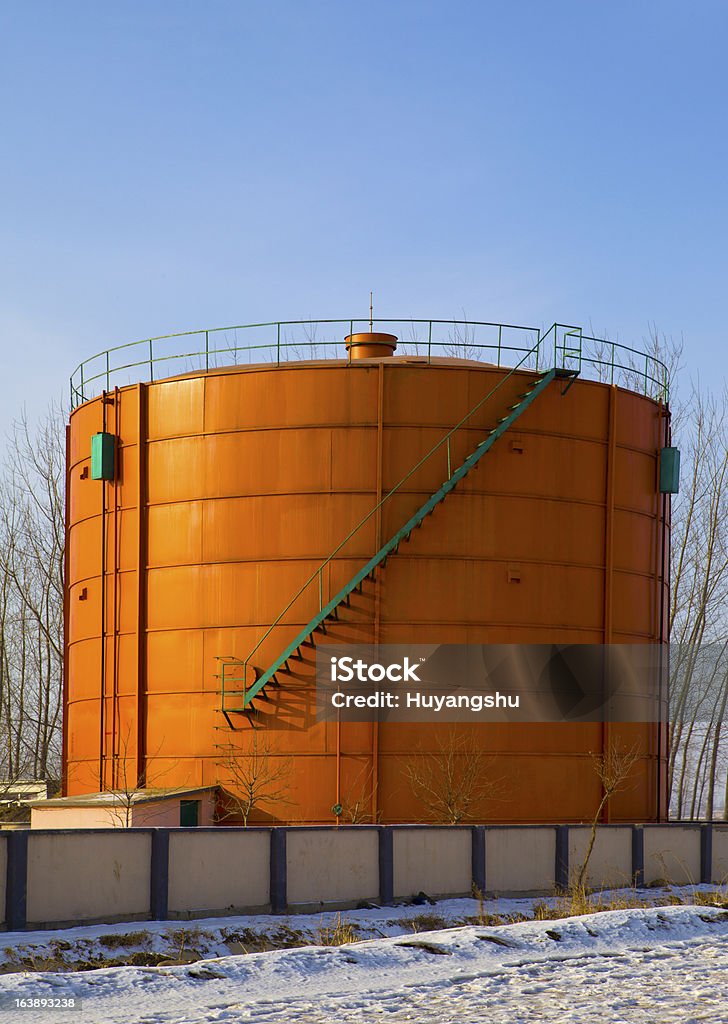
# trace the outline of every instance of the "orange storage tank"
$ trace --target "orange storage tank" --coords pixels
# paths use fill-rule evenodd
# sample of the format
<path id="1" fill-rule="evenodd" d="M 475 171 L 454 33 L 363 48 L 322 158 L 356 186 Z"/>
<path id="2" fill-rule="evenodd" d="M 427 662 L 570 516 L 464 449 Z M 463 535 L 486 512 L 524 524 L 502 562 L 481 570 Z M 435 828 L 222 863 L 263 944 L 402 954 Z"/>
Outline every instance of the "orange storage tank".
<path id="1" fill-rule="evenodd" d="M 463 739 L 487 751 L 499 796 L 477 809 L 476 818 L 504 823 L 590 820 L 602 794 L 592 758 L 612 741 L 640 750 L 632 781 L 609 804 L 610 821 L 653 821 L 665 818 L 666 738 L 657 724 L 421 724 L 315 722 L 309 657 L 279 677 L 255 717 L 221 713 L 221 657 L 245 659 L 306 579 L 397 482 L 489 391 L 502 385 L 451 441 L 450 465 L 458 466 L 534 379 L 534 371 L 512 370 L 466 359 L 397 356 L 368 347 L 353 358 L 230 367 L 117 388 L 79 406 L 71 415 L 68 439 L 67 690 L 64 724 L 65 788 L 69 795 L 105 788 L 235 786 L 227 767 L 230 751 L 245 751 L 262 742 L 272 764 L 284 768 L 286 796 L 260 808 L 252 819 L 331 824 L 340 805 L 352 819 L 404 823 L 428 818 L 405 777 L 411 759 Z M 331 624 L 321 642 L 438 643 L 645 643 L 665 641 L 665 507 L 657 483 L 659 452 L 666 438 L 665 405 L 628 389 L 579 378 L 567 388 L 557 381 L 541 394 L 468 475 Z M 296 634 L 448 476 L 445 448 L 412 475 L 324 569 L 320 594 L 311 587 L 267 637 L 254 657 L 257 668 L 266 668 Z M 91 437 L 101 431 L 115 437 L 114 479 L 91 478 Z"/>

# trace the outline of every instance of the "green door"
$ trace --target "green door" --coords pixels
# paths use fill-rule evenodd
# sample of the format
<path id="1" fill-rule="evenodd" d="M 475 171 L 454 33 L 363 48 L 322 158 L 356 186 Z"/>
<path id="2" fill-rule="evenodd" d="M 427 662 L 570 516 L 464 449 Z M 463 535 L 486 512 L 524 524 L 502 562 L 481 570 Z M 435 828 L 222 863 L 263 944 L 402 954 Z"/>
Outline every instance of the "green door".
<path id="1" fill-rule="evenodd" d="M 200 800 L 180 800 L 180 827 L 195 827 L 199 825 L 200 805 Z"/>

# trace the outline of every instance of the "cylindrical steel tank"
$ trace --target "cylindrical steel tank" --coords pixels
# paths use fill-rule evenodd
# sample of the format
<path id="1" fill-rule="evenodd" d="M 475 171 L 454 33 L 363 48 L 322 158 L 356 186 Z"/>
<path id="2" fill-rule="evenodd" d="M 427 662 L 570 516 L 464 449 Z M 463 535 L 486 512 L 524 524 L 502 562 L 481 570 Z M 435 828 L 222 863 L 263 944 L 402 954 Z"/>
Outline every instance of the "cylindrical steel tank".
<path id="1" fill-rule="evenodd" d="M 268 807 L 261 820 L 332 823 L 336 804 L 361 807 L 361 819 L 389 822 L 423 820 L 423 811 L 404 778 L 412 754 L 438 750 L 447 735 L 470 736 L 493 757 L 492 772 L 504 784 L 481 818 L 506 822 L 589 821 L 602 795 L 592 758 L 614 739 L 641 752 L 631 783 L 609 802 L 610 821 L 665 818 L 665 733 L 656 725 L 549 724 L 459 725 L 315 723 L 308 693 L 283 679 L 252 729 L 243 715 L 230 727 L 220 708 L 220 657 L 245 658 L 304 581 L 395 483 L 507 373 L 505 369 L 464 359 L 389 356 L 218 369 L 109 391 L 73 411 L 68 434 L 67 680 L 64 737 L 67 794 L 142 784 L 157 787 L 227 784 L 224 753 L 264 739 L 271 758 L 288 764 L 288 800 Z M 354 600 L 324 640 L 393 643 L 642 643 L 664 641 L 666 523 L 657 482 L 658 455 L 666 434 L 664 405 L 620 387 L 578 378 L 566 393 L 558 382 L 544 392 Z M 327 567 L 321 584 L 326 602 L 441 484 L 447 473 L 445 449 L 412 476 Z M 457 466 L 534 377 L 532 372 L 516 371 L 454 439 L 450 458 Z M 318 609 L 318 594 L 295 605 L 256 653 L 255 664 L 265 669 Z M 101 431 L 116 437 L 114 479 L 91 478 L 91 437 Z"/>

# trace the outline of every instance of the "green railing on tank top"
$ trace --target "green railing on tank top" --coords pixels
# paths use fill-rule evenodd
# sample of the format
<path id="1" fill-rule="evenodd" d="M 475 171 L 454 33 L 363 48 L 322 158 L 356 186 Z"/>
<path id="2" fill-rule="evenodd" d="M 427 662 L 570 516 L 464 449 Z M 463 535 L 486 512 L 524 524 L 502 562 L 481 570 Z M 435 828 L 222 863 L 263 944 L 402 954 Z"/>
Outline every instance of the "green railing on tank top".
<path id="1" fill-rule="evenodd" d="M 563 327 L 563 334 L 559 334 L 560 325 L 553 325 L 506 375 L 435 445 L 402 478 L 354 527 L 298 590 L 245 658 L 241 660 L 233 656 L 221 657 L 221 709 L 230 724 L 229 714 L 248 711 L 253 699 L 263 693 L 265 687 L 287 663 L 316 630 L 323 626 L 355 589 L 360 589 L 365 579 L 373 575 L 376 570 L 423 521 L 471 469 L 546 387 L 557 377 L 569 378 L 566 391 L 581 370 L 581 335 L 578 328 Z M 326 605 L 323 600 L 323 572 L 335 557 L 358 532 L 416 472 L 444 447 L 447 459 L 447 478 L 417 511 L 348 582 Z M 495 425 L 456 471 L 452 473 L 451 440 L 529 359 L 535 357 L 536 381 Z M 318 589 L 319 611 L 284 649 L 270 666 L 248 686 L 248 671 L 257 652 L 294 606 L 313 586 Z M 228 706 L 229 698 L 242 698 L 242 707 Z M 552 366 L 544 369 L 546 346 Z M 242 683 L 242 689 L 228 690 L 228 683 L 235 685 Z M 553 331 L 553 349 L 549 339 Z"/>
<path id="2" fill-rule="evenodd" d="M 397 353 L 431 360 L 439 356 L 458 356 L 505 366 L 525 358 L 548 363 L 547 351 L 571 348 L 582 377 L 625 385 L 667 405 L 669 384 L 667 368 L 656 356 L 616 342 L 591 337 L 575 326 L 555 324 L 544 333 L 539 328 L 510 324 L 462 320 L 366 319 L 347 318 L 336 320 L 280 321 L 187 331 L 144 339 L 101 351 L 80 364 L 70 378 L 71 408 L 117 386 L 146 381 L 150 382 L 190 373 L 205 373 L 233 365 L 280 365 L 291 360 L 341 358 L 344 335 L 374 329 L 398 335 Z"/>

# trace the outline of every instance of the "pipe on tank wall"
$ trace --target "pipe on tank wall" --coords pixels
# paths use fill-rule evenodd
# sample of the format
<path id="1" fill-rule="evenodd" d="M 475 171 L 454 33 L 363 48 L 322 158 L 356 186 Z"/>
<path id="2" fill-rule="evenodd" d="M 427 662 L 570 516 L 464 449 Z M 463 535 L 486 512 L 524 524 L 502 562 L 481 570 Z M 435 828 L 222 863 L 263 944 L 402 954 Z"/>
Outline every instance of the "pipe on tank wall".
<path id="1" fill-rule="evenodd" d="M 101 479 L 101 577 L 100 614 L 101 618 L 100 641 L 100 704 L 99 727 L 99 791 L 103 793 L 105 782 L 105 765 L 104 761 L 105 745 L 105 713 L 106 691 L 105 675 L 106 669 L 105 649 L 106 645 L 106 489 L 106 481 Z M 106 391 L 102 391 L 101 398 L 102 422 L 102 432 L 106 434 Z"/>
<path id="2" fill-rule="evenodd" d="M 119 419 L 119 388 L 114 388 L 114 423 L 115 457 L 113 492 L 114 507 L 113 536 L 112 639 L 112 751 L 111 780 L 112 788 L 119 787 L 119 756 L 121 748 L 118 675 L 119 609 L 118 591 L 119 585 L 118 575 L 119 569 L 119 529 L 118 468 L 120 428 Z"/>
<path id="3" fill-rule="evenodd" d="M 612 606 L 613 584 L 614 532 L 614 480 L 615 474 L 617 406 L 618 390 L 616 384 L 609 387 L 605 509 L 605 563 L 603 625 L 603 644 L 607 645 L 612 643 Z M 610 741 L 609 723 L 605 720 L 602 724 L 602 757 L 606 757 Z M 609 823 L 609 800 L 604 805 L 602 816 L 602 823 Z M 605 789 L 602 783 L 602 797 Z"/>
<path id="4" fill-rule="evenodd" d="M 667 651 L 668 667 L 668 694 L 662 693 L 664 645 L 667 637 L 669 643 L 669 629 L 666 620 L 666 597 L 669 593 L 670 581 L 670 560 L 668 556 L 671 534 L 667 524 L 668 502 L 668 492 L 660 493 L 657 478 L 655 484 L 658 495 L 658 522 L 660 555 L 659 578 L 660 590 L 658 632 L 659 654 L 659 677 L 658 712 L 660 719 L 657 725 L 657 821 L 668 815 L 669 783 L 667 768 L 669 731 L 666 724 L 662 720 L 662 699 L 669 701 L 669 645 Z M 668 409 L 660 403 L 660 415 L 664 420 L 664 434 L 663 447 L 669 447 L 671 443 L 670 414 Z M 659 460 L 656 469 L 656 478 L 659 471 Z"/>
<path id="5" fill-rule="evenodd" d="M 145 514 L 146 502 L 146 442 L 147 420 L 147 385 L 140 382 L 137 386 L 137 516 L 138 520 L 136 562 L 137 594 L 137 619 L 136 623 L 137 645 L 137 661 L 136 672 L 137 724 L 136 763 L 137 786 L 143 786 L 146 779 L 146 596 L 145 581 L 147 558 L 147 523 Z"/>
<path id="6" fill-rule="evenodd" d="M 671 590 L 672 540 L 672 498 L 666 495 L 664 528 L 667 540 L 666 547 L 666 587 L 663 586 L 667 606 L 665 612 L 663 628 L 667 633 L 667 637 L 669 641 L 669 602 Z M 663 734 L 665 743 L 664 762 L 664 787 L 663 792 L 665 821 L 669 815 L 669 808 L 667 803 L 669 782 L 667 767 L 670 753 L 669 746 L 669 729 L 666 721 Z M 668 446 L 672 444 L 671 416 L 668 412 L 666 428 L 666 435 L 668 439 Z M 666 696 L 667 706 L 669 715 L 669 671 L 668 673 L 668 692 Z"/>
<path id="7" fill-rule="evenodd" d="M 68 744 L 69 692 L 69 638 L 68 634 L 69 622 L 70 587 L 69 568 L 70 547 L 67 532 L 64 541 L 63 574 L 64 614 L 63 625 L 63 649 L 62 712 L 61 719 L 62 741 L 61 796 L 68 796 Z M 70 521 L 70 474 L 71 458 L 70 454 L 71 428 L 69 423 L 65 429 L 65 490 L 64 499 L 66 532 Z"/>
<path id="8" fill-rule="evenodd" d="M 382 547 L 382 511 L 380 507 L 383 493 L 383 419 L 384 397 L 384 364 L 380 363 L 378 369 L 377 454 L 377 484 L 376 501 L 378 508 L 375 525 L 376 535 L 376 551 Z M 378 813 L 378 798 L 379 722 L 377 717 L 372 723 L 372 759 L 371 782 L 371 809 L 372 821 L 377 821 Z M 375 581 L 375 606 L 374 639 L 375 645 L 379 645 L 381 629 L 381 596 L 382 576 Z"/>
<path id="9" fill-rule="evenodd" d="M 336 785 L 335 804 L 337 808 L 341 806 L 341 717 L 340 712 L 337 712 L 336 731 Z M 337 814 L 337 825 L 339 823 L 341 815 Z"/>

